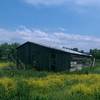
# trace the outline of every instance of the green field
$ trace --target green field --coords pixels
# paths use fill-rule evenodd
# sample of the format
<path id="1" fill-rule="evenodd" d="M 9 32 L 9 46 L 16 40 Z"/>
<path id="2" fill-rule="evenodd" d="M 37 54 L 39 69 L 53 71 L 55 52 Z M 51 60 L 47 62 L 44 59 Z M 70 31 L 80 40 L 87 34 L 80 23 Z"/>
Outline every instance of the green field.
<path id="1" fill-rule="evenodd" d="M 1 67 L 0 74 L 0 100 L 100 100 L 100 74 L 97 73 L 100 73 L 100 68 L 98 67 L 94 67 L 96 68 L 88 68 L 81 70 L 83 71 L 69 73 L 67 72 L 56 73 L 50 72 L 38 72 L 33 70 L 29 70 L 25 71 L 26 70 L 21 71 L 17 70 L 9 70 L 4 68 L 3 70 Z M 4 65 L 8 64 L 9 63 L 5 63 Z M 1 62 L 1 64 L 0 67 L 2 64 Z"/>

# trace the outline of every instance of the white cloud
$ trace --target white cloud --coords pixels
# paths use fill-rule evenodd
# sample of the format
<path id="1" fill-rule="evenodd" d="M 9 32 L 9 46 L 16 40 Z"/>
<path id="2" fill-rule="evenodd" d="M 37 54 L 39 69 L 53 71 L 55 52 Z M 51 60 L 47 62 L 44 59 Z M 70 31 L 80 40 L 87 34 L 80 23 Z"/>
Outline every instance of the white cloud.
<path id="1" fill-rule="evenodd" d="M 24 0 L 25 2 L 33 5 L 60 5 L 64 3 L 65 2 L 67 1 L 65 0 Z"/>
<path id="2" fill-rule="evenodd" d="M 78 5 L 86 5 L 84 6 L 92 5 L 92 6 L 100 4 L 100 0 L 75 0 L 74 2 Z M 72 0 L 72 1 L 73 1 L 74 0 Z"/>
<path id="3" fill-rule="evenodd" d="M 50 5 L 68 5 L 69 4 L 81 6 L 95 6 L 100 5 L 100 0 L 24 0 L 25 2 L 36 6 L 37 5 L 47 5 L 45 6 Z"/>
<path id="4" fill-rule="evenodd" d="M 55 46 L 60 45 L 65 46 L 71 48 L 78 47 L 78 48 L 87 50 L 91 48 L 99 48 L 100 46 L 100 38 L 98 37 L 91 36 L 85 35 L 73 34 L 62 32 L 52 32 L 54 33 L 46 32 L 42 31 L 38 29 L 35 29 L 31 28 L 31 29 L 24 26 L 21 26 L 21 27 L 17 29 L 14 31 L 0 28 L 0 43 L 5 42 L 18 42 L 22 43 L 28 41 L 41 43 L 43 44 L 52 46 L 53 45 Z"/>

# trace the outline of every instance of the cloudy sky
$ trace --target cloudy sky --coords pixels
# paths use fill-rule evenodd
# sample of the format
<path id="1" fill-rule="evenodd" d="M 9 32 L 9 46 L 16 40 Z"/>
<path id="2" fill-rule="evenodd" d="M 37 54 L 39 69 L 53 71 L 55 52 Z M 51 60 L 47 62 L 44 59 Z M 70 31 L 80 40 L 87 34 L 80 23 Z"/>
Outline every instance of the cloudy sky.
<path id="1" fill-rule="evenodd" d="M 18 42 L 23 43 L 26 41 L 31 41 L 48 44 L 49 45 L 64 45 L 64 46 L 72 48 L 77 47 L 81 49 L 88 50 L 91 48 L 100 48 L 100 0 L 0 0 L 0 43 L 9 42 Z"/>

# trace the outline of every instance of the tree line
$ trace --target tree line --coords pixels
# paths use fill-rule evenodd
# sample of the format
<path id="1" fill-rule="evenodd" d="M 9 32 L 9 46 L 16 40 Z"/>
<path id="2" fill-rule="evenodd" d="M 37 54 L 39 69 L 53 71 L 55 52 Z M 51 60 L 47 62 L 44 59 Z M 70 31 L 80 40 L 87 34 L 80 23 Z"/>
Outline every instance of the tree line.
<path id="1" fill-rule="evenodd" d="M 2 43 L 4 44 L 0 44 L 0 61 L 4 60 L 5 61 L 15 61 L 16 59 L 16 48 L 21 44 L 17 43 L 11 43 L 13 44 L 6 43 Z"/>
<path id="2" fill-rule="evenodd" d="M 16 48 L 21 44 L 17 43 L 10 43 L 12 44 L 6 43 L 2 43 L 4 44 L 0 44 L 0 61 L 4 60 L 11 61 L 15 61 L 17 56 L 16 55 Z M 93 57 L 97 58 L 95 59 L 100 59 L 100 49 L 89 49 L 91 50 L 87 53 L 93 55 Z M 78 48 L 74 48 L 71 50 L 77 51 L 83 53 L 85 53 L 84 50 L 79 50 Z"/>
<path id="3" fill-rule="evenodd" d="M 81 53 L 85 53 L 93 56 L 94 58 L 99 59 L 100 59 L 100 49 L 90 49 L 89 52 L 85 52 L 84 50 L 80 50 L 77 48 L 72 48 L 72 50 L 77 51 Z"/>

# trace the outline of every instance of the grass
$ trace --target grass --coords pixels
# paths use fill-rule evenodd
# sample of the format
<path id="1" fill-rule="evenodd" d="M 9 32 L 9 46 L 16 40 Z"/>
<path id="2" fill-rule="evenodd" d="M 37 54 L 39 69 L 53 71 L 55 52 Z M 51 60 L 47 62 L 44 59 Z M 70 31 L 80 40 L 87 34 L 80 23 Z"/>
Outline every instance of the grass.
<path id="1" fill-rule="evenodd" d="M 22 71 L 18 72 L 10 71 L 9 73 L 6 71 L 5 70 L 6 75 L 3 76 L 3 73 L 2 76 L 0 79 L 0 99 L 3 100 L 85 100 L 83 99 L 90 100 L 99 100 L 100 94 L 100 75 L 96 74 L 89 74 L 87 75 L 83 74 L 77 75 L 79 74 L 72 74 L 72 75 L 64 73 L 63 74 L 57 73 L 49 73 L 45 72 L 45 74 L 41 72 L 36 72 L 32 73 L 29 71 L 24 72 Z M 31 73 L 29 76 L 27 76 L 28 74 L 28 72 Z M 10 73 L 13 73 L 13 75 L 12 77 Z"/>
<path id="2" fill-rule="evenodd" d="M 0 64 L 0 68 L 3 68 L 9 66 L 9 62 L 1 62 Z"/>
<path id="3" fill-rule="evenodd" d="M 5 61 L 0 61 L 0 69 L 9 69 L 7 68 L 12 67 L 16 66 L 13 62 Z"/>
<path id="4" fill-rule="evenodd" d="M 99 67 L 95 67 L 93 68 L 88 68 L 84 69 L 81 71 L 69 73 L 63 72 L 59 73 L 47 72 L 41 72 L 30 70 L 0 70 L 0 100 L 100 100 L 100 74 L 97 73 L 100 73 L 100 69 Z M 7 66 L 8 63 L 4 64 L 2 63 L 1 65 Z M 88 70 L 88 75 L 87 73 Z"/>

